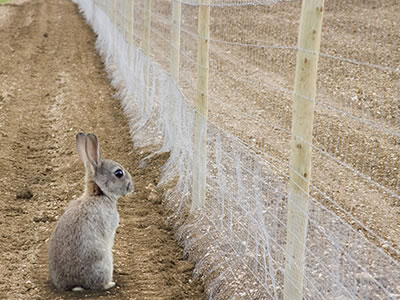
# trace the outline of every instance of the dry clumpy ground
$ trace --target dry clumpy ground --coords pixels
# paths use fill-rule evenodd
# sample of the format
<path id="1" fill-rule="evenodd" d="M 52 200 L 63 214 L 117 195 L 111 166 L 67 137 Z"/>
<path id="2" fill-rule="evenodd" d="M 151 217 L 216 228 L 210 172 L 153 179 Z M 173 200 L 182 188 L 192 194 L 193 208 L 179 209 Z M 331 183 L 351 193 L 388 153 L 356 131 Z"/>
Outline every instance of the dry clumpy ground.
<path id="1" fill-rule="evenodd" d="M 164 221 L 168 214 L 162 204 L 162 191 L 156 188 L 160 175 L 160 169 L 167 159 L 167 154 L 154 157 L 145 168 L 138 168 L 139 160 L 149 154 L 149 149 L 133 149 L 126 118 L 123 114 L 118 100 L 112 98 L 115 92 L 110 86 L 100 58 L 96 53 L 94 46 L 96 37 L 80 15 L 76 6 L 69 0 L 46 1 L 42 0 L 14 1 L 0 7 L 0 225 L 0 299 L 54 299 L 99 298 L 128 299 L 204 299 L 203 284 L 192 277 L 193 263 L 185 259 L 181 248 L 176 244 L 171 229 Z M 54 290 L 48 280 L 47 261 L 47 241 L 56 223 L 69 201 L 80 196 L 83 190 L 84 169 L 75 152 L 75 134 L 80 131 L 95 133 L 100 140 L 103 156 L 118 161 L 130 171 L 135 182 L 135 194 L 119 199 L 120 223 L 114 248 L 114 277 L 118 287 L 106 292 L 85 293 L 59 292 Z"/>

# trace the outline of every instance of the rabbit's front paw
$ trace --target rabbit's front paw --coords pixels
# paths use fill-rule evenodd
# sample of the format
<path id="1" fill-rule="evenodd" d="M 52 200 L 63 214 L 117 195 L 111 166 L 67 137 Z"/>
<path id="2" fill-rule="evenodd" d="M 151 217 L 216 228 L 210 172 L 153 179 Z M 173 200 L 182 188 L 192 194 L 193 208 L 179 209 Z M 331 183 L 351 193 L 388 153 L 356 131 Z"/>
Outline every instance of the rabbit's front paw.
<path id="1" fill-rule="evenodd" d="M 107 290 L 115 286 L 115 282 L 114 282 L 110 281 L 112 282 L 107 283 L 104 287 L 105 290 Z"/>

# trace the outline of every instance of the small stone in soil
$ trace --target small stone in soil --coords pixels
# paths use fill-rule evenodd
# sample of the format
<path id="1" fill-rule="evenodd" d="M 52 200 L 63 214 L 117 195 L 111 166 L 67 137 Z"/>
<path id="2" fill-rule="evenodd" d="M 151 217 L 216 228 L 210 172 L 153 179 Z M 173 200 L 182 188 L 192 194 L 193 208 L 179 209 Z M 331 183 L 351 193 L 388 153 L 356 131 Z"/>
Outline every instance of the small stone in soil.
<path id="1" fill-rule="evenodd" d="M 33 194 L 31 190 L 29 189 L 25 189 L 18 191 L 16 194 L 16 198 L 19 199 L 31 199 L 33 196 Z"/>
<path id="2" fill-rule="evenodd" d="M 53 216 L 51 216 L 43 214 L 44 215 L 35 216 L 33 217 L 33 221 L 36 222 L 42 222 L 44 223 L 49 222 L 53 222 L 57 219 Z"/>

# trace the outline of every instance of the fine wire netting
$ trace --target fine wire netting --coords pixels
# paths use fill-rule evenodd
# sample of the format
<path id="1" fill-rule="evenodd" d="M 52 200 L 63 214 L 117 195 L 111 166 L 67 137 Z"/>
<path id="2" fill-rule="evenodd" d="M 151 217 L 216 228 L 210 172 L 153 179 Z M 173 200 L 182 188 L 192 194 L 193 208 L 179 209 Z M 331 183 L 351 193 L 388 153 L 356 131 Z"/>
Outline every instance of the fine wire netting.
<path id="1" fill-rule="evenodd" d="M 172 19 L 173 0 L 75 0 L 98 36 L 97 47 L 102 56 L 129 120 L 134 145 L 138 147 L 152 146 L 155 152 L 170 152 L 170 158 L 164 167 L 162 182 L 166 190 L 165 203 L 173 212 L 169 220 L 176 225 L 178 236 L 184 243 L 186 253 L 196 262 L 195 275 L 203 278 L 209 299 L 283 299 L 288 207 L 289 162 L 292 116 L 293 86 L 296 66 L 297 40 L 302 1 L 210 0 L 209 79 L 208 97 L 206 199 L 204 206 L 200 211 L 191 212 L 194 137 L 196 111 L 199 0 L 176 1 L 181 5 L 180 46 L 171 42 L 173 28 L 177 26 Z M 308 206 L 303 299 L 400 299 L 400 184 L 399 180 L 400 154 L 400 2 L 393 0 L 325 0 L 319 61 L 312 147 L 312 173 Z M 179 79 L 171 72 L 171 52 L 179 49 Z M 146 34 L 146 25 L 150 23 L 148 40 Z"/>

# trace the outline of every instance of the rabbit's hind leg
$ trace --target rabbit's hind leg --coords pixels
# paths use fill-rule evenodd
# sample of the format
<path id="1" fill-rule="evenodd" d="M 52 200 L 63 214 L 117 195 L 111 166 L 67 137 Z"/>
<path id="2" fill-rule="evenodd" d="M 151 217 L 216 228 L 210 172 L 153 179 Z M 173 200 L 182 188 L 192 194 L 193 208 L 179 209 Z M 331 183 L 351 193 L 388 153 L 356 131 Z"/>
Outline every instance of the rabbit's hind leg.
<path id="1" fill-rule="evenodd" d="M 109 289 L 116 285 L 112 280 L 112 264 L 110 264 L 108 260 L 97 261 L 97 263 L 89 269 L 85 270 L 85 284 L 83 284 L 83 287 L 95 290 Z"/>

